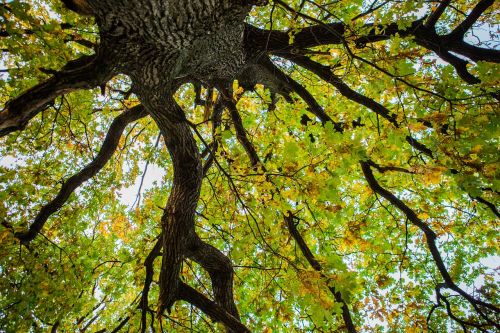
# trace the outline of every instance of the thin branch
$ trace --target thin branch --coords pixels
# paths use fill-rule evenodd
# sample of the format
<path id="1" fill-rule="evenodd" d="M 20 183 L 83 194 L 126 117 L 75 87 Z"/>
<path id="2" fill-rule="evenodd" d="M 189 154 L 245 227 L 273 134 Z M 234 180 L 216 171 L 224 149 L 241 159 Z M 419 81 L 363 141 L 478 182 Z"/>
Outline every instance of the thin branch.
<path id="1" fill-rule="evenodd" d="M 245 129 L 243 125 L 243 122 L 239 113 L 233 100 L 227 100 L 226 105 L 229 111 L 236 131 L 236 135 L 237 139 L 243 147 L 249 158 L 252 166 L 255 167 L 261 163 L 260 159 L 253 144 L 251 142 L 248 137 Z"/>
<path id="2" fill-rule="evenodd" d="M 24 129 L 28 122 L 39 113 L 53 103 L 55 98 L 63 94 L 79 89 L 88 89 L 102 84 L 111 78 L 111 73 L 104 66 L 96 56 L 84 56 L 69 62 L 62 70 L 58 72 L 51 78 L 31 88 L 17 97 L 9 101 L 0 113 L 0 137 L 4 136 L 14 131 L 20 130 Z"/>
<path id="3" fill-rule="evenodd" d="M 326 279 L 326 277 L 322 271 L 323 271 L 321 264 L 316 259 L 299 232 L 297 228 L 296 218 L 289 210 L 286 216 L 284 214 L 284 218 L 291 235 L 297 243 L 302 253 L 308 262 L 314 270 L 320 273 L 321 277 Z M 349 309 L 340 292 L 330 285 L 329 288 L 336 301 L 337 302 L 342 304 L 342 316 L 347 328 L 348 332 L 355 333 L 356 331 Z"/>
<path id="4" fill-rule="evenodd" d="M 376 4 L 378 1 L 379 0 L 375 0 L 365 12 L 359 14 L 350 20 L 353 22 L 372 13 L 376 11 L 387 4 L 391 2 L 389 1 L 391 0 L 385 1 L 377 5 Z"/>
<path id="5" fill-rule="evenodd" d="M 145 178 L 148 168 L 150 161 L 150 159 L 147 159 L 146 162 L 143 173 L 141 177 L 141 179 L 136 198 L 134 201 L 134 204 L 133 202 L 132 207 L 136 205 L 137 203 L 137 207 L 139 207 L 141 198 L 141 193 Z M 158 147 L 161 136 L 159 133 L 155 142 L 154 149 L 156 150 Z"/>
<path id="6" fill-rule="evenodd" d="M 436 244 L 437 236 L 433 230 L 423 221 L 418 216 L 415 212 L 402 201 L 393 194 L 381 186 L 375 178 L 370 165 L 367 161 L 361 161 L 360 164 L 366 180 L 373 191 L 383 197 L 405 214 L 409 221 L 423 232 L 426 238 L 427 246 L 438 270 L 444 281 L 444 285 L 458 293 L 467 300 L 481 317 L 491 324 L 500 329 L 500 325 L 496 324 L 493 320 L 489 318 L 483 309 L 487 309 L 496 314 L 500 314 L 500 309 L 494 305 L 474 298 L 459 287 L 455 283 L 451 277 L 446 267 Z"/>
<path id="7" fill-rule="evenodd" d="M 59 192 L 54 199 L 42 207 L 27 231 L 22 232 L 18 232 L 14 235 L 22 242 L 27 243 L 31 242 L 42 229 L 45 223 L 50 216 L 61 208 L 76 188 L 99 172 L 111 157 L 118 145 L 121 136 L 126 126 L 130 123 L 147 115 L 143 107 L 139 105 L 122 113 L 114 119 L 109 129 L 100 151 L 93 161 L 86 165 L 81 171 L 74 175 L 64 182 Z"/>

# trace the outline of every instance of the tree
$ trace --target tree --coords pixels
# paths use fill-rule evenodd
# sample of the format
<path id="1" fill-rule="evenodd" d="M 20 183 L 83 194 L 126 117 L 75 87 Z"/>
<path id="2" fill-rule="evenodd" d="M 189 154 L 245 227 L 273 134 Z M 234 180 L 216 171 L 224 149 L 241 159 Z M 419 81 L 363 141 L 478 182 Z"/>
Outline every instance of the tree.
<path id="1" fill-rule="evenodd" d="M 34 0 L 27 2 L 16 0 L 1 4 L 2 67 L 1 155 L 0 326 L 7 332 L 69 331 L 118 332 L 192 331 L 265 332 L 457 331 L 486 332 L 499 329 L 498 278 L 491 264 L 498 252 L 498 67 L 498 4 L 493 0 L 390 1 L 256 0 L 123 0 Z M 164 172 L 154 184 L 149 181 L 152 166 Z M 124 198 L 131 192 L 138 193 L 133 204 Z"/>

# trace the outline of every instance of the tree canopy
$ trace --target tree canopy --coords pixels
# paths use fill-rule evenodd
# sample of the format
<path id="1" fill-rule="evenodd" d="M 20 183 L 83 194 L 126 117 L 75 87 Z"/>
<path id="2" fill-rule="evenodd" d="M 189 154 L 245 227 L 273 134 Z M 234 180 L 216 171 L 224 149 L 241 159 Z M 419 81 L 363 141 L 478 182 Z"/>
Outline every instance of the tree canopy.
<path id="1" fill-rule="evenodd" d="M 268 0 L 14 0 L 1 3 L 0 142 L 0 331 L 9 332 L 326 332 L 495 332 L 500 328 L 498 260 L 499 146 L 499 3 L 492 0 Z"/>

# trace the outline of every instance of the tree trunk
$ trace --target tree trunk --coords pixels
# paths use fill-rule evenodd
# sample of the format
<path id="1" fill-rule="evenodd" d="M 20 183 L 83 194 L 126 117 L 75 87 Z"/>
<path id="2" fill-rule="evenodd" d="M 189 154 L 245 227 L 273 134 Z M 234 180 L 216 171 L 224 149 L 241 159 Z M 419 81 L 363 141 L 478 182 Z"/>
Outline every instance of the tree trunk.
<path id="1" fill-rule="evenodd" d="M 239 322 L 239 315 L 233 297 L 233 270 L 231 262 L 222 252 L 200 240 L 195 231 L 194 221 L 203 175 L 202 166 L 197 144 L 184 113 L 174 101 L 173 95 L 181 83 L 193 80 L 213 86 L 225 86 L 241 73 L 248 60 L 244 46 L 244 20 L 251 7 L 249 3 L 233 0 L 221 0 L 217 1 L 195 0 L 175 1 L 147 0 L 137 1 L 127 0 L 119 2 L 99 0 L 77 1 L 65 1 L 70 8 L 82 14 L 95 16 L 100 32 L 101 41 L 99 53 L 105 54 L 114 74 L 123 73 L 131 77 L 133 84 L 132 88 L 160 129 L 173 163 L 173 185 L 161 220 L 162 236 L 162 260 L 160 276 L 160 292 L 157 312 L 160 316 L 164 310 L 170 311 L 173 304 L 180 299 L 196 302 L 213 320 L 222 320 L 229 332 L 248 331 Z M 181 263 L 187 258 L 196 261 L 209 273 L 218 310 L 213 308 L 212 302 L 180 281 Z"/>

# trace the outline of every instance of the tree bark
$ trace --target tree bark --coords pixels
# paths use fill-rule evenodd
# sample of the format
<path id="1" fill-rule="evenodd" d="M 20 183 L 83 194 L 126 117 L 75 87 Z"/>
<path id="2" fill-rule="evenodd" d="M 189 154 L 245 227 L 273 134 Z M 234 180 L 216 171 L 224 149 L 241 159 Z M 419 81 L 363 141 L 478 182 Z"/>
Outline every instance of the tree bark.
<path id="1" fill-rule="evenodd" d="M 348 26 L 341 22 L 325 24 L 294 9 L 281 0 L 274 2 L 299 17 L 318 23 L 295 32 L 292 44 L 288 32 L 263 30 L 243 23 L 252 6 L 267 3 L 261 0 L 110 0 L 62 0 L 68 8 L 80 14 L 93 16 L 99 28 L 100 42 L 96 55 L 83 57 L 70 63 L 48 80 L 37 85 L 9 102 L 0 114 L 0 137 L 23 127 L 34 117 L 52 103 L 56 97 L 77 89 L 88 89 L 104 83 L 117 73 L 128 74 L 133 81 L 132 91 L 138 95 L 145 109 L 131 115 L 129 111 L 118 117 L 104 143 L 108 149 L 102 150 L 96 160 L 66 182 L 56 198 L 42 209 L 28 232 L 16 235 L 21 239 L 32 241 L 50 215 L 59 209 L 76 187 L 99 171 L 111 155 L 126 124 L 148 112 L 159 127 L 172 161 L 174 171 L 171 191 L 161 219 L 161 237 L 146 261 L 146 279 L 141 302 L 142 311 L 148 311 L 148 293 L 152 280 L 154 259 L 161 254 L 162 259 L 159 283 L 160 289 L 157 313 L 159 317 L 178 300 L 185 300 L 196 306 L 216 321 L 221 321 L 229 332 L 250 332 L 241 322 L 233 293 L 233 267 L 230 259 L 217 249 L 199 238 L 195 230 L 195 215 L 204 173 L 201 156 L 189 122 L 172 96 L 181 83 L 196 82 L 224 91 L 238 77 L 248 87 L 260 82 L 288 98 L 291 92 L 296 92 L 308 105 L 311 112 L 323 122 L 333 121 L 307 90 L 272 64 L 269 55 L 281 56 L 310 71 L 335 87 L 345 97 L 376 112 L 395 127 L 399 126 L 396 115 L 378 102 L 351 89 L 328 66 L 311 60 L 304 51 L 312 47 L 330 44 L 342 44 L 349 50 L 347 39 L 354 40 L 360 49 L 366 44 L 387 40 L 396 35 L 413 38 L 418 45 L 433 52 L 453 66 L 465 82 L 474 84 L 480 81 L 467 71 L 467 60 L 457 57 L 453 52 L 475 61 L 500 62 L 500 51 L 480 48 L 463 42 L 463 37 L 483 12 L 493 4 L 494 0 L 481 0 L 466 18 L 448 35 L 437 35 L 435 26 L 450 2 L 445 0 L 428 20 L 417 20 L 402 30 L 397 22 L 383 26 L 365 25 L 360 36 L 347 36 Z M 447 286 L 458 292 L 472 303 L 498 312 L 497 308 L 474 299 L 456 286 L 451 279 L 436 246 L 436 234 L 404 203 L 378 184 L 368 163 L 361 161 L 361 167 L 371 188 L 401 210 L 426 235 L 428 247 Z M 182 261 L 192 259 L 210 274 L 214 301 L 180 280 Z M 236 106 L 231 102 L 228 109 L 237 129 L 237 137 L 249 155 L 254 166 L 261 163 L 256 151 L 248 139 Z M 321 273 L 322 268 L 305 243 L 289 214 L 287 222 L 291 233 L 312 268 Z M 342 303 L 344 320 L 350 333 L 356 331 L 347 305 L 339 292 L 330 288 L 337 302 Z M 408 143 L 432 157 L 433 152 L 409 136 Z M 214 128 L 221 124 L 222 101 L 214 117 Z M 336 131 L 343 132 L 341 123 L 333 123 Z M 146 326 L 146 313 L 141 318 L 143 332 Z M 128 322 L 128 317 L 120 324 L 119 329 Z M 361 59 L 349 51 L 352 58 Z M 215 157 L 206 162 L 208 167 Z"/>
<path id="2" fill-rule="evenodd" d="M 52 104 L 57 97 L 75 90 L 92 88 L 103 84 L 111 78 L 112 74 L 108 67 L 96 56 L 86 56 L 68 63 L 62 70 L 58 72 L 51 78 L 35 86 L 7 103 L 4 109 L 0 114 L 0 137 L 4 136 L 14 131 L 21 130 L 26 126 L 29 121 L 42 111 Z"/>

